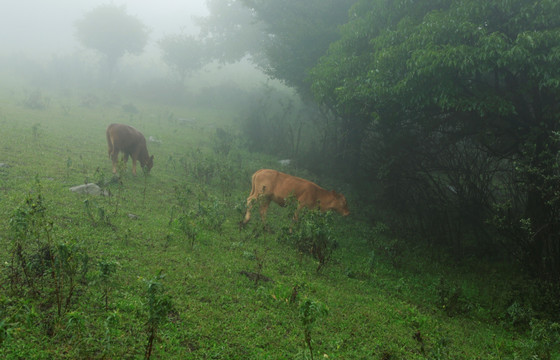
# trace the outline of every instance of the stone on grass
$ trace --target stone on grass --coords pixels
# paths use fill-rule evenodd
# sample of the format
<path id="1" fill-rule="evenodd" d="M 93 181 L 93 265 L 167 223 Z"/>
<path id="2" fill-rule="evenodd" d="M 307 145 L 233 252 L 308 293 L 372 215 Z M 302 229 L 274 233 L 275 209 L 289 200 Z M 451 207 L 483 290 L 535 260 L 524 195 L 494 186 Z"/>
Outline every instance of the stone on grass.
<path id="1" fill-rule="evenodd" d="M 76 186 L 70 188 L 70 191 L 77 193 L 83 194 L 98 195 L 107 196 L 109 195 L 108 191 L 104 190 L 102 190 L 99 186 L 94 183 L 86 183 L 88 184 L 84 184 Z"/>

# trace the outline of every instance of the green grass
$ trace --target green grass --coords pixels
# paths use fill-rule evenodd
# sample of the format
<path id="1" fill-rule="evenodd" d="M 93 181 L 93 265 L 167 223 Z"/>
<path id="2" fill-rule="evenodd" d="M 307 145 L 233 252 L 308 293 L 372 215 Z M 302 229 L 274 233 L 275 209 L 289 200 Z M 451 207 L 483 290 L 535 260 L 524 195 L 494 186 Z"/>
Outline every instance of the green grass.
<path id="1" fill-rule="evenodd" d="M 79 97 L 53 96 L 47 110 L 30 110 L 21 106 L 22 94 L 5 92 L 0 104 L 0 162 L 10 165 L 0 169 L 0 256 L 0 357 L 8 359 L 131 359 L 144 357 L 148 336 L 148 283 L 161 272 L 165 295 L 172 299 L 173 309 L 166 314 L 157 331 L 152 359 L 310 359 L 298 307 L 305 298 L 326 305 L 329 314 L 318 318 L 310 329 L 315 359 L 558 359 L 558 326 L 532 315 L 515 323 L 506 310 L 517 299 L 526 306 L 513 287 L 524 280 L 498 264 L 459 264 L 424 252 L 380 233 L 361 216 L 334 217 L 330 236 L 339 243 L 330 262 L 317 274 L 317 262 L 310 255 L 300 253 L 283 238 L 282 228 L 290 225 L 290 211 L 272 205 L 268 216 L 270 230 L 265 232 L 256 215 L 245 229 L 239 230 L 252 172 L 263 167 L 276 168 L 276 159 L 246 152 L 238 141 L 227 156 L 212 152 L 217 126 L 235 130 L 234 115 L 210 109 L 186 109 L 135 103 L 140 112 L 130 115 L 117 106 L 81 107 Z M 49 268 L 37 281 L 41 296 L 35 295 L 20 277 L 16 286 L 11 271 L 18 238 L 31 257 L 42 253 L 36 243 L 77 245 L 71 262 L 86 254 L 89 260 L 83 275 L 74 275 L 77 284 L 69 301 L 58 315 L 54 279 Z M 147 144 L 155 158 L 151 175 L 132 177 L 130 161 L 120 183 L 107 184 L 112 197 L 95 197 L 70 193 L 69 187 L 91 181 L 104 182 L 112 178 L 104 131 L 110 122 L 125 122 L 138 128 L 146 135 L 162 140 L 161 145 Z M 36 199 L 40 193 L 45 201 L 44 219 L 32 225 L 32 217 L 26 218 L 36 235 L 17 236 L 12 225 L 18 210 L 29 210 L 26 198 Z M 239 272 L 261 272 L 275 282 L 254 282 Z M 196 231 L 194 240 L 189 240 L 178 219 L 183 216 Z M 115 262 L 115 269 L 106 279 L 101 276 L 99 262 Z M 180 118 L 196 119 L 193 124 L 182 125 Z M 49 241 L 43 231 L 53 222 Z M 305 174 L 304 169 L 289 169 L 297 175 Z"/>

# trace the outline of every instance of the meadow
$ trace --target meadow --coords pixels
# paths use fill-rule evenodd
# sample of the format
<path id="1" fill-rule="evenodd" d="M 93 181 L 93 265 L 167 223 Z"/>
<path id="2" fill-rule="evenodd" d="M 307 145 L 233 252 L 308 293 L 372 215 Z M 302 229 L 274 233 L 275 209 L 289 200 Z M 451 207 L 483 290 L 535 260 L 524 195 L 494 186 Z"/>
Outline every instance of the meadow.
<path id="1" fill-rule="evenodd" d="M 375 221 L 359 201 L 359 194 L 346 193 L 352 215 L 344 219 L 336 214 L 306 213 L 298 223 L 291 222 L 293 206 L 284 209 L 271 205 L 266 225 L 255 215 L 247 227 L 240 229 L 254 170 L 272 168 L 307 178 L 327 188 L 339 189 L 344 186 L 326 178 L 319 178 L 295 164 L 283 168 L 275 157 L 247 151 L 238 127 L 236 112 L 208 107 L 184 107 L 141 102 L 104 95 L 35 93 L 17 88 L 0 90 L 0 262 L 0 359 L 16 359 L 400 359 L 560 359 L 560 330 L 552 314 L 527 291 L 531 280 L 507 263 L 474 259 L 458 261 L 438 249 L 422 249 L 393 237 L 389 228 Z M 131 175 L 131 161 L 113 177 L 104 131 L 113 121 L 130 124 L 157 141 L 148 141 L 148 149 L 155 158 L 151 174 Z M 92 182 L 109 192 L 110 197 L 71 193 L 69 187 Z"/>

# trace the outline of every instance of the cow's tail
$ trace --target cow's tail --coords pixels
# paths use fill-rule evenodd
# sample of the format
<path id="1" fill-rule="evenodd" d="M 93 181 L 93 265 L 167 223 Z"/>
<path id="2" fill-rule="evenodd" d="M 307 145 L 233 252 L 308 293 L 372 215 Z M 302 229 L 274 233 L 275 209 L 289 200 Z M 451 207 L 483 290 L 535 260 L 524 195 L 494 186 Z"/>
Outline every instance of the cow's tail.
<path id="1" fill-rule="evenodd" d="M 256 187 L 255 182 L 256 184 L 256 179 L 255 179 L 257 175 L 257 173 L 255 173 L 254 175 L 253 173 L 252 180 L 252 188 L 250 196 L 251 194 L 251 196 L 255 195 L 256 197 Z"/>
<path id="2" fill-rule="evenodd" d="M 110 132 L 111 126 L 109 126 L 106 132 L 106 135 L 108 147 L 108 155 L 110 158 L 113 152 L 113 143 Z"/>

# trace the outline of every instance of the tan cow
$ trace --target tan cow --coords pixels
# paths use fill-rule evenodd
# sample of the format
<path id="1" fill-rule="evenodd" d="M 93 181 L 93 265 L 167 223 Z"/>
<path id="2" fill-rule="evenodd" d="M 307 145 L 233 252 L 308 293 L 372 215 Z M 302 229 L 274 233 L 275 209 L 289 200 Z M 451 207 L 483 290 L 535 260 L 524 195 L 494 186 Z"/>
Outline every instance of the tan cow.
<path id="1" fill-rule="evenodd" d="M 142 168 L 146 168 L 148 172 L 150 171 L 153 166 L 153 155 L 149 157 L 145 138 L 141 132 L 130 126 L 122 124 L 110 124 L 106 130 L 106 134 L 108 146 L 108 153 L 113 165 L 112 170 L 115 174 L 117 170 L 118 156 L 119 152 L 124 153 L 123 160 L 126 163 L 130 155 L 133 161 L 132 171 L 135 176 L 136 174 L 136 161 L 138 160 Z"/>
<path id="2" fill-rule="evenodd" d="M 333 191 L 328 191 L 310 181 L 283 173 L 275 170 L 265 169 L 261 169 L 254 173 L 252 177 L 252 190 L 247 200 L 247 211 L 244 219 L 240 225 L 244 225 L 248 223 L 251 215 L 250 211 L 255 201 L 261 198 L 263 199 L 260 209 L 261 216 L 264 222 L 269 204 L 273 201 L 281 206 L 285 206 L 286 200 L 289 196 L 293 196 L 298 202 L 298 206 L 295 217 L 297 218 L 297 211 L 303 207 L 311 209 L 318 208 L 322 211 L 335 210 L 343 216 L 347 216 L 350 212 L 347 206 L 347 202 L 344 196 Z"/>

